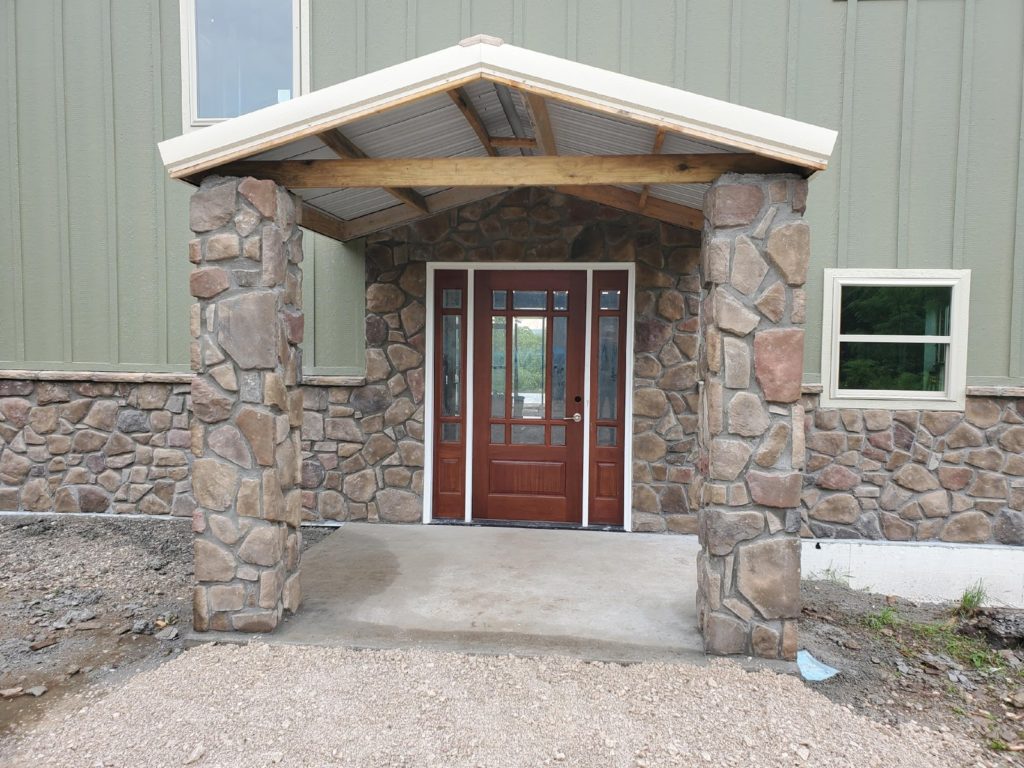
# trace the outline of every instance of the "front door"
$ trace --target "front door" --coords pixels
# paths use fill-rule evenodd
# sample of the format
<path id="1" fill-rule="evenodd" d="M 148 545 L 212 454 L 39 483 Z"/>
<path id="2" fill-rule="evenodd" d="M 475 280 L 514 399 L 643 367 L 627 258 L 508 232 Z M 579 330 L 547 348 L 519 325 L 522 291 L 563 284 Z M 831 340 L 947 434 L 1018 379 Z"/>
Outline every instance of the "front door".
<path id="1" fill-rule="evenodd" d="M 623 526 L 626 482 L 626 419 L 628 271 L 620 269 L 540 269 L 506 270 L 477 267 L 469 270 L 445 269 L 434 272 L 433 289 L 433 459 L 432 518 L 438 519 L 504 521 L 610 526 Z"/>
<path id="2" fill-rule="evenodd" d="M 475 276 L 474 422 L 473 517 L 479 519 L 582 523 L 584 360 L 586 321 L 586 273 L 578 271 L 478 271 Z"/>

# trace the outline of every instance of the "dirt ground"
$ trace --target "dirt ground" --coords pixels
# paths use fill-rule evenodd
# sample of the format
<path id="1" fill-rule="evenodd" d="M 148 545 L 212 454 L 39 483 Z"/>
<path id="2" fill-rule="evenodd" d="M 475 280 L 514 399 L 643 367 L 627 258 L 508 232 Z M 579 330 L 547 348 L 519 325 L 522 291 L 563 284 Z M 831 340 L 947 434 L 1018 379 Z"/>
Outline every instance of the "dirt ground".
<path id="1" fill-rule="evenodd" d="M 51 518 L 0 519 L 0 741 L 41 721 L 49 713 L 67 709 L 60 702 L 95 698 L 100 690 L 113 692 L 143 671 L 150 672 L 182 653 L 182 638 L 189 630 L 191 581 L 191 534 L 187 520 Z M 833 701 L 879 723 L 900 727 L 920 725 L 982 749 L 990 765 L 1024 765 L 1024 722 L 1024 652 L 1014 631 L 1024 628 L 1024 612 L 982 613 L 958 619 L 953 606 L 917 605 L 898 599 L 851 590 L 839 580 L 805 582 L 800 646 L 841 672 L 829 681 L 807 685 Z M 331 529 L 304 529 L 304 548 L 320 540 Z"/>

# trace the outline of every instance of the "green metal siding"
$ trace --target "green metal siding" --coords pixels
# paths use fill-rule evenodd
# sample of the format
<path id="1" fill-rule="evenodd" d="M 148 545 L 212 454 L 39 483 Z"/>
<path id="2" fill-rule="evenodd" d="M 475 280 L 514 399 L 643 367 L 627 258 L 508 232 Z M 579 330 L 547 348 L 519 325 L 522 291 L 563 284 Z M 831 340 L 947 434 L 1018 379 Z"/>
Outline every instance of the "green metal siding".
<path id="1" fill-rule="evenodd" d="M 1020 163 L 1024 53 L 1024 6 L 1017 0 L 435 0 L 311 0 L 311 83 L 315 89 L 453 44 L 467 35 L 485 32 L 528 47 L 835 128 L 841 136 L 830 170 L 813 179 L 808 215 L 814 231 L 806 366 L 809 380 L 817 379 L 819 362 L 822 269 L 828 266 L 967 267 L 974 269 L 969 383 L 1006 383 L 1024 378 L 1024 165 Z M 157 140 L 180 132 L 180 75 L 177 0 L 2 0 L 0 17 L 0 66 L 5 68 L 0 148 L 0 367 L 159 369 L 187 368 L 187 186 L 166 180 L 154 147 Z M 317 236 L 307 240 L 307 366 L 322 372 L 350 372 L 362 366 L 361 259 L 358 252 Z"/>

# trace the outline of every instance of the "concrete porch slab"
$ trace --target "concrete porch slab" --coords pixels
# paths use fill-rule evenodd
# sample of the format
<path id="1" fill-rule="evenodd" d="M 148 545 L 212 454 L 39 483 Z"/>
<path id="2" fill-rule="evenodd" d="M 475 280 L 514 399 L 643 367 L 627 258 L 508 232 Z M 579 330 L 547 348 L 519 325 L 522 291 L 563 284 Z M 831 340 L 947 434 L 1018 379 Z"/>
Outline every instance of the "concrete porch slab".
<path id="1" fill-rule="evenodd" d="M 696 538 L 647 534 L 484 527 L 369 525 L 347 524 L 304 553 L 302 568 L 304 599 L 300 612 L 264 640 L 270 642 L 368 648 L 424 648 L 488 654 L 558 654 L 613 661 L 668 660 L 698 661 L 704 659 L 695 608 L 695 558 L 699 550 Z"/>

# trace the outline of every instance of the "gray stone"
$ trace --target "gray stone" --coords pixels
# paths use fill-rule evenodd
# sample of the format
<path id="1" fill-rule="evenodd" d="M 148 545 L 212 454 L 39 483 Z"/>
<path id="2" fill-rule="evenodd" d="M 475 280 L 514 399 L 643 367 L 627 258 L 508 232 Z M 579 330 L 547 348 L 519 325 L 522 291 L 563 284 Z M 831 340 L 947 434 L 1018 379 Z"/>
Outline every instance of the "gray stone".
<path id="1" fill-rule="evenodd" d="M 711 442 L 709 466 L 709 475 L 712 479 L 723 480 L 735 480 L 746 466 L 752 452 L 751 448 L 746 442 L 721 438 L 716 438 Z M 635 445 L 633 454 L 636 455 Z"/>
<path id="2" fill-rule="evenodd" d="M 229 417 L 235 400 L 223 393 L 201 376 L 197 376 L 192 379 L 191 385 L 192 405 L 193 412 L 199 420 L 210 423 L 222 421 Z M 129 431 L 123 425 L 119 423 L 119 427 L 124 431 Z"/>
<path id="3" fill-rule="evenodd" d="M 193 232 L 200 233 L 216 229 L 227 224 L 233 218 L 236 209 L 235 200 L 235 182 L 229 182 L 204 187 L 192 195 L 190 200 L 189 223 Z"/>
<path id="4" fill-rule="evenodd" d="M 728 511 L 712 508 L 699 511 L 699 533 L 701 542 L 712 555 L 721 556 L 729 554 L 739 542 L 755 538 L 763 532 L 765 527 L 765 517 L 761 512 L 747 511 Z"/>
<path id="5" fill-rule="evenodd" d="M 768 265 L 760 255 L 756 246 L 747 236 L 739 236 L 735 243 L 731 280 L 732 286 L 747 296 L 752 296 L 758 289 L 768 270 Z"/>
<path id="6" fill-rule="evenodd" d="M 740 592 L 759 613 L 761 617 L 768 619 L 798 617 L 800 610 L 800 541 L 793 537 L 782 537 L 744 543 L 738 550 L 736 570 L 736 584 Z"/>
<path id="7" fill-rule="evenodd" d="M 215 453 L 244 468 L 252 468 L 252 460 L 242 435 L 236 427 L 231 425 L 223 425 L 210 431 L 208 438 L 208 445 Z"/>
<path id="8" fill-rule="evenodd" d="M 729 422 L 729 431 L 734 434 L 750 437 L 760 436 L 768 429 L 770 423 L 768 413 L 761 401 L 757 396 L 748 392 L 738 392 L 732 398 L 728 406 Z"/>
<path id="9" fill-rule="evenodd" d="M 224 299 L 218 303 L 218 340 L 221 346 L 242 369 L 264 369 L 273 368 L 278 364 L 277 342 L 278 344 L 276 297 L 272 291 L 256 291 Z"/>
<path id="10" fill-rule="evenodd" d="M 750 386 L 751 363 L 749 347 L 745 341 L 727 336 L 724 340 L 724 382 L 726 387 L 733 389 L 746 389 Z"/>
<path id="11" fill-rule="evenodd" d="M 378 492 L 376 497 L 380 518 L 387 522 L 419 522 L 422 517 L 422 501 L 421 496 L 409 491 L 387 488 Z"/>
<path id="12" fill-rule="evenodd" d="M 993 530 L 994 537 L 1000 543 L 1015 546 L 1024 546 L 1024 512 L 1013 510 L 1003 510 L 998 514 Z"/>
<path id="13" fill-rule="evenodd" d="M 746 308 L 723 288 L 717 288 L 715 295 L 715 315 L 718 326 L 723 330 L 739 336 L 745 336 L 755 329 L 759 322 L 759 317 L 753 312 Z"/>

